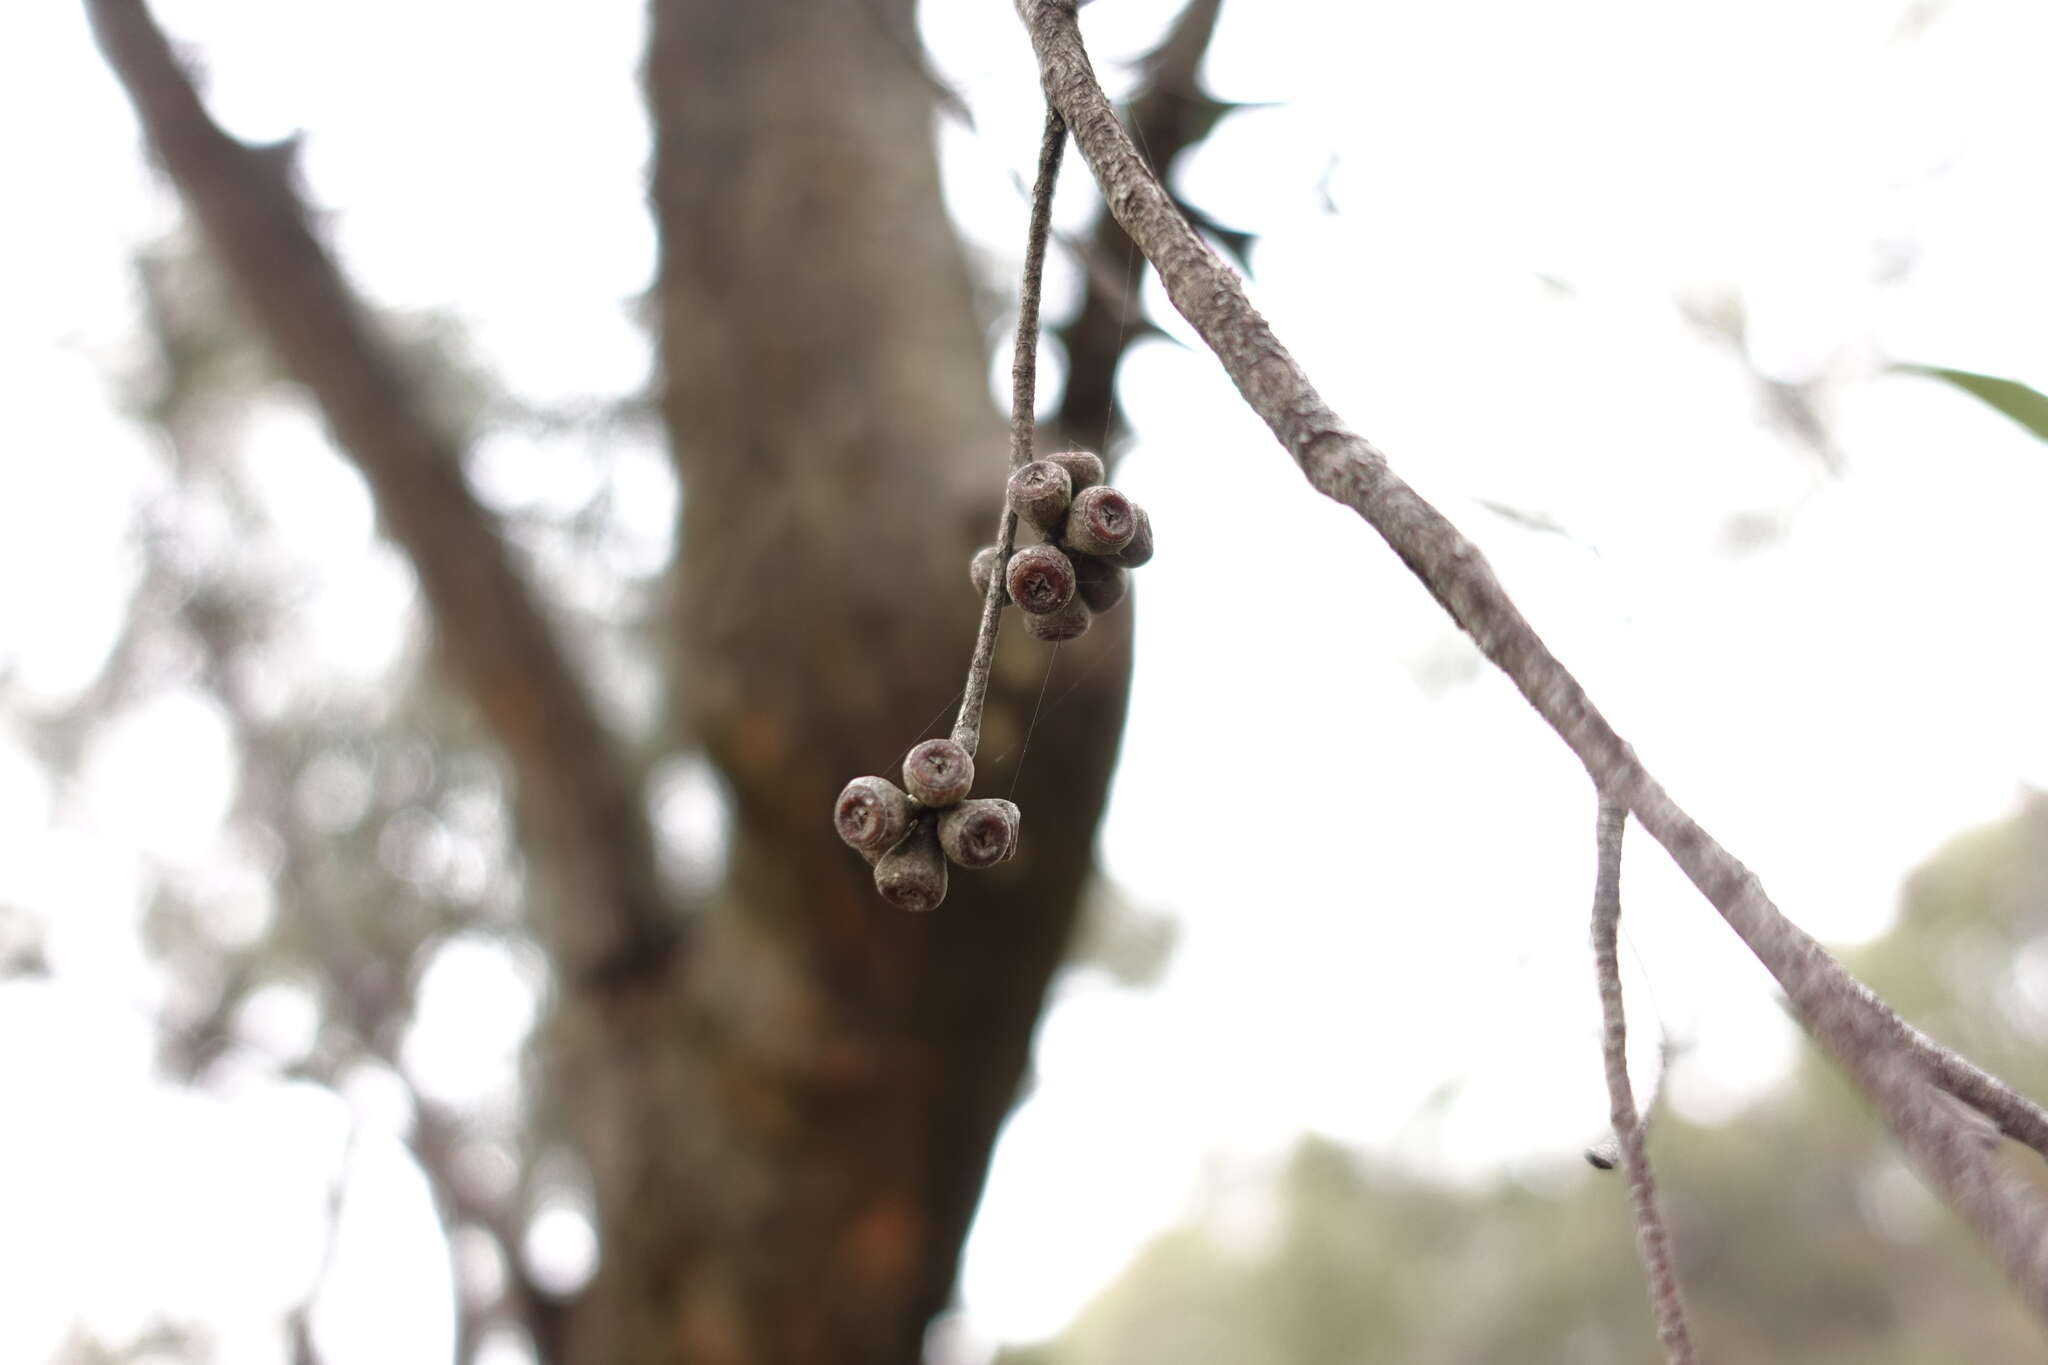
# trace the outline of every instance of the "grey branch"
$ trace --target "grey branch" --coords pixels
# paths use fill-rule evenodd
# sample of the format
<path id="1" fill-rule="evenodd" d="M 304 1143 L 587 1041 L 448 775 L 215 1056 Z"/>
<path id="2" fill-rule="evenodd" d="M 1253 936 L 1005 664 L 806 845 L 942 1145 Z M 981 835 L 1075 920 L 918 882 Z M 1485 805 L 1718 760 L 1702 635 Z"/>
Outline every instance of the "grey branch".
<path id="1" fill-rule="evenodd" d="M 1031 203 L 1017 327 L 1013 353 L 1010 470 L 1021 468 L 1032 461 L 1035 423 L 1036 363 L 1043 269 L 1049 236 L 1051 209 L 1066 140 L 1066 128 L 1057 110 L 1048 102 Z M 1019 519 L 1006 496 L 1000 517 L 995 557 L 963 698 L 952 736 L 971 756 L 978 750 L 984 706 L 1006 592 L 1005 570 L 1012 552 Z"/>
<path id="2" fill-rule="evenodd" d="M 652 836 L 637 776 L 603 723 L 493 524 L 464 483 L 458 442 L 434 426 L 332 259 L 315 237 L 291 180 L 260 151 L 235 140 L 214 123 L 142 0 L 86 0 L 96 37 L 133 103 L 149 142 L 286 370 L 315 396 L 341 448 L 354 460 L 371 487 L 383 524 L 411 559 L 432 614 L 442 658 L 511 762 L 522 814 L 563 894 L 564 909 L 551 927 L 572 987 L 654 969 L 667 955 L 676 922 L 660 890 Z"/>
<path id="3" fill-rule="evenodd" d="M 1660 1341 L 1670 1365 L 1690 1365 L 1695 1359 L 1670 1250 L 1670 1239 L 1658 1206 L 1654 1176 L 1647 1152 L 1646 1132 L 1635 1107 L 1626 1060 L 1626 1026 L 1618 958 L 1618 929 L 1621 910 L 1620 871 L 1627 809 L 1604 794 L 1599 798 L 1596 828 L 1597 870 L 1592 916 L 1592 936 L 1603 1024 L 1603 1062 L 1610 1100 L 1612 1127 L 1628 1177 L 1630 1202 Z"/>
<path id="4" fill-rule="evenodd" d="M 2037 1196 L 1997 1176 L 1966 1125 L 1933 1099 L 1935 1085 L 1982 1110 L 2005 1130 L 2048 1154 L 2048 1116 L 1996 1080 L 1913 1031 L 1773 904 L 1753 874 L 1675 804 L 1514 605 L 1478 548 L 1392 470 L 1384 454 L 1339 419 L 1250 302 L 1239 279 L 1187 225 L 1120 125 L 1089 64 L 1072 5 L 1056 0 L 1018 0 L 1048 96 L 1063 115 L 1114 216 L 1157 270 L 1170 299 L 1217 355 L 1228 375 L 1317 489 L 1365 519 L 1585 765 L 1597 788 L 1625 804 L 1777 979 L 1801 1023 L 1864 1092 L 1929 1181 L 1993 1251 L 2034 1312 L 2048 1322 L 2048 1214 Z"/>

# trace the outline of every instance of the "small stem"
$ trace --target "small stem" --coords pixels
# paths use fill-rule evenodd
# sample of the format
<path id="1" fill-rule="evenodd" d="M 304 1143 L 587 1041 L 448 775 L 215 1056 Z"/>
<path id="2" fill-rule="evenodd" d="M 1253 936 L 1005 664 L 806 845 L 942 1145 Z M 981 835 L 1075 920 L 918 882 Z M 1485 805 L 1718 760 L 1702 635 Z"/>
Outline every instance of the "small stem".
<path id="1" fill-rule="evenodd" d="M 1010 468 L 1017 469 L 1033 459 L 1036 363 L 1043 267 L 1049 238 L 1052 201 L 1066 140 L 1066 128 L 1061 116 L 1048 100 L 1031 207 L 1020 297 L 1018 327 L 1013 352 Z"/>
<path id="2" fill-rule="evenodd" d="M 1670 1365 L 1688 1365 L 1695 1360 L 1669 1247 L 1669 1236 L 1660 1212 L 1642 1124 L 1634 1104 L 1626 1058 L 1626 1027 L 1618 959 L 1618 928 L 1620 913 L 1620 871 L 1626 808 L 1618 798 L 1602 790 L 1599 799 L 1596 833 L 1598 861 L 1592 919 L 1592 934 L 1603 1019 L 1603 1054 L 1613 1129 L 1628 1176 L 1640 1257 L 1644 1266 L 1660 1340 Z"/>
<path id="3" fill-rule="evenodd" d="M 1021 288 L 1018 327 L 1013 351 L 1010 468 L 1014 470 L 1032 461 L 1035 418 L 1036 359 L 1042 274 L 1049 235 L 1052 200 L 1066 139 L 1065 124 L 1049 100 L 1034 186 Z M 996 543 L 997 551 L 964 694 L 951 737 L 972 755 L 978 750 L 985 699 L 1004 598 L 1007 563 L 1014 546 L 1018 517 L 1005 500 Z"/>

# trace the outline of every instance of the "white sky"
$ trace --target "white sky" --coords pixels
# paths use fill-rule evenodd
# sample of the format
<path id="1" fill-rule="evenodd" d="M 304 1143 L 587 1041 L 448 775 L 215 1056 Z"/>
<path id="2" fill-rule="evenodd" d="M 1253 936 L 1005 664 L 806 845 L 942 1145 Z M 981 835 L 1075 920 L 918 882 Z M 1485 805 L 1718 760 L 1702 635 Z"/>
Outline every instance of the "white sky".
<path id="1" fill-rule="evenodd" d="M 1206 73 L 1220 96 L 1276 105 L 1227 121 L 1182 174 L 1182 187 L 1220 221 L 1261 231 L 1253 292 L 1332 402 L 1483 544 L 1529 616 L 1675 793 L 1816 933 L 1853 942 L 1886 927 L 1901 875 L 1959 827 L 2006 811 L 2023 783 L 2048 785 L 2048 634 L 2039 626 L 2048 451 L 1955 393 L 1883 371 L 1893 358 L 1957 365 L 2048 384 L 2048 209 L 2034 184 L 2048 10 L 2027 0 L 1958 0 L 1903 42 L 1904 0 L 1740 0 L 1706 9 L 1601 2 L 1329 5 L 1232 0 Z M 1132 993 L 1085 972 L 1066 979 L 1040 1033 L 1036 1087 L 1003 1136 L 948 1352 L 1052 1332 L 1214 1174 L 1262 1169 L 1306 1128 L 1362 1143 L 1455 1179 L 1564 1170 L 1604 1115 L 1584 948 L 1591 800 L 1571 759 L 1351 515 L 1317 500 L 1203 354 L 1153 341 L 1125 367 L 1138 440 L 1118 480 L 1153 511 L 1163 549 L 1140 577 L 1139 660 L 1130 731 L 1103 842 L 1106 865 L 1135 903 L 1175 915 L 1182 938 L 1164 983 Z M 232 792 L 224 718 L 197 692 L 167 687 L 98 735 L 78 785 L 54 790 L 0 715 L 0 900 L 47 917 L 55 977 L 0 988 L 0 1280 L 21 1293 L 0 1320 L 0 1359 L 45 1359 L 74 1319 L 117 1339 L 162 1310 L 211 1324 L 224 1361 L 275 1357 L 279 1320 L 317 1273 L 329 1197 L 342 1180 L 342 1230 L 314 1323 L 331 1364 L 446 1360 L 454 1279 L 386 1077 L 359 1075 L 341 1095 L 252 1075 L 217 1095 L 177 1092 L 148 1075 L 148 1020 L 171 991 L 135 935 L 154 878 L 203 878 L 221 923 L 257 933 L 270 909 L 251 857 L 220 830 Z M 183 3 L 163 14 L 205 54 L 215 110 L 244 137 L 310 130 L 306 169 L 351 270 L 380 304 L 454 312 L 514 389 L 544 401 L 622 395 L 642 379 L 648 354 L 626 305 L 654 268 L 640 179 L 648 144 L 634 83 L 641 5 L 490 5 Z M 62 700 L 98 668 L 135 583 L 131 509 L 167 477 L 149 441 L 107 411 L 105 373 L 136 363 L 129 249 L 175 220 L 135 157 L 133 124 L 69 5 L 0 13 L 0 47 L 30 54 L 0 101 L 4 181 L 45 186 L 41 213 L 11 215 L 0 261 L 0 345 L 19 451 L 0 521 L 0 666 L 29 699 Z M 1639 833 L 1627 878 L 1638 1040 L 1663 1024 L 1690 1051 L 1670 1078 L 1671 1101 L 1697 1117 L 1732 1113 L 1797 1055 L 1760 971 Z M 306 413 L 277 401 L 243 426 L 244 461 L 309 592 L 301 629 L 321 686 L 369 687 L 405 642 L 410 576 L 373 538 L 367 498 Z M 977 121 L 940 132 L 951 206 L 981 254 L 1015 263 L 1038 119 L 1033 73 L 1007 4 L 930 6 L 925 36 Z M 437 958 L 403 1062 L 429 1093 L 471 1100 L 505 1087 L 532 1010 L 531 965 L 469 940 Z M 1755 367 L 1785 381 L 1824 377 L 1846 469 L 1836 478 L 1762 422 L 1751 377 L 1681 321 L 1674 298 L 1740 297 Z M 1292 798 L 1279 873 L 1264 847 L 1187 849 L 1164 816 L 1188 791 Z M 545 511 L 590 470 L 514 440 L 478 467 L 495 502 Z M 1142 49 L 1174 9 L 1159 0 L 1101 0 L 1083 22 L 1107 59 Z M 1271 578 L 1233 586 L 1200 578 L 1187 551 L 1257 526 Z M 528 1251 L 558 1277 L 588 1273 L 574 1202 L 551 1209 Z M 305 1001 L 281 990 L 243 1022 L 259 1052 L 303 1049 Z M 632 464 L 643 562 L 664 545 L 668 507 L 654 460 Z M 684 771 L 664 781 L 664 823 L 713 824 L 706 784 Z M 1740 512 L 1782 530 L 1764 547 L 1731 553 L 1724 528 Z M 1552 517 L 1570 536 L 1534 534 L 1484 510 L 1489 501 Z M 1095 201 L 1074 171 L 1058 218 L 1078 228 Z M 1465 1086 L 1442 1113 L 1421 1108 L 1450 1081 Z"/>

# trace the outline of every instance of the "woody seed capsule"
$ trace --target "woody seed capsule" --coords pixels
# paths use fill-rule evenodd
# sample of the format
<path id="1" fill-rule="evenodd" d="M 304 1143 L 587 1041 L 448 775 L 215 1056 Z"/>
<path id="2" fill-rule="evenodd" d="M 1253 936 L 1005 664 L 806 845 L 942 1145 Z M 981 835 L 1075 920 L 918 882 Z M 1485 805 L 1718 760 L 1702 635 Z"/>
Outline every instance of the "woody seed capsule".
<path id="1" fill-rule="evenodd" d="M 1042 614 L 1060 609 L 1073 597 L 1076 589 L 1076 567 L 1060 549 L 1051 545 L 1036 545 L 1017 552 L 1011 558 L 1006 577 L 1009 596 L 1027 613 Z"/>
<path id="2" fill-rule="evenodd" d="M 1069 548 L 1090 554 L 1113 556 L 1126 548 L 1134 538 L 1137 522 L 1135 508 L 1128 498 L 1114 488 L 1098 485 L 1074 495 L 1064 531 L 1064 541 Z"/>
<path id="3" fill-rule="evenodd" d="M 935 819 L 929 812 L 919 819 L 904 838 L 876 862 L 873 879 L 880 894 L 893 905 L 906 911 L 923 912 L 935 909 L 945 898 L 948 885 L 948 869 L 934 829 Z"/>
<path id="4" fill-rule="evenodd" d="M 1044 457 L 1047 461 L 1057 464 L 1068 473 L 1073 491 L 1078 492 L 1086 488 L 1103 483 L 1106 476 L 1104 464 L 1098 456 L 1088 451 L 1075 450 L 1054 453 Z"/>
<path id="5" fill-rule="evenodd" d="M 1083 599 L 1077 594 L 1062 607 L 1045 614 L 1026 614 L 1021 618 L 1026 632 L 1037 639 L 1049 642 L 1070 640 L 1084 634 L 1092 621 L 1092 613 Z"/>
<path id="6" fill-rule="evenodd" d="M 973 784 L 974 768 L 972 757 L 963 746 L 949 738 L 936 738 L 919 744 L 910 751 L 904 762 L 905 785 L 911 795 L 928 807 L 942 808 L 954 805 L 967 795 Z"/>
<path id="7" fill-rule="evenodd" d="M 953 862 L 968 868 L 984 868 L 1008 859 L 1015 853 L 1020 821 L 1020 811 L 1011 801 L 993 798 L 985 798 L 965 802 L 939 815 L 937 825 L 938 838 L 943 852 Z"/>
<path id="8" fill-rule="evenodd" d="M 1024 520 L 1048 536 L 1055 535 L 1066 517 L 1072 497 L 1072 482 L 1066 470 L 1049 460 L 1037 460 L 1018 468 L 1011 476 L 1007 488 L 1008 505 Z"/>
<path id="9" fill-rule="evenodd" d="M 1123 600 L 1128 590 L 1128 573 L 1111 560 L 1093 556 L 1076 554 L 1072 558 L 1079 594 L 1093 612 L 1099 614 L 1110 610 Z"/>
<path id="10" fill-rule="evenodd" d="M 849 782 L 835 804 L 835 826 L 842 840 L 850 846 L 867 854 L 878 854 L 898 842 L 908 830 L 912 816 L 908 797 L 902 790 L 884 778 L 866 775 Z"/>
<path id="11" fill-rule="evenodd" d="M 1152 558 L 1154 551 L 1152 525 L 1149 516 L 1142 506 L 1132 503 L 1135 522 L 1135 531 L 1129 543 L 1115 556 L 1116 562 L 1128 568 L 1140 567 Z"/>
<path id="12" fill-rule="evenodd" d="M 988 593 L 990 576 L 994 571 L 998 557 L 998 546 L 988 545 L 977 551 L 971 563 L 971 577 L 977 597 L 985 601 Z M 1003 602 L 1008 603 L 1010 599 L 1006 591 Z"/>

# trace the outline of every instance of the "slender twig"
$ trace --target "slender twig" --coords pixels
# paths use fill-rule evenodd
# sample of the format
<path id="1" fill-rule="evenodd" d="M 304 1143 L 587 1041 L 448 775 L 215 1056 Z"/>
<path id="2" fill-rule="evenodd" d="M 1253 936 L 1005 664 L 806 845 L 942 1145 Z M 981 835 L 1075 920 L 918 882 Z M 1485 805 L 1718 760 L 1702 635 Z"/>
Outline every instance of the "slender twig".
<path id="1" fill-rule="evenodd" d="M 1016 0 L 1036 51 L 1045 90 L 1065 119 L 1112 212 L 1158 271 L 1169 298 L 1214 351 L 1235 384 L 1320 492 L 1351 508 L 1370 524 L 1585 765 L 1599 789 L 1625 804 L 1781 984 L 1797 1018 L 1866 1095 L 1926 1177 L 1993 1251 L 2034 1312 L 2048 1321 L 2048 1211 L 2039 1196 L 1996 1177 L 1968 1124 L 1935 1100 L 1930 1080 L 1992 1116 L 2005 1131 L 2041 1132 L 2039 1108 L 1998 1110 L 2016 1099 L 2004 1085 L 1914 1033 L 1770 901 L 1756 877 L 1673 802 L 1513 603 L 1476 546 L 1392 470 L 1383 452 L 1343 424 L 1251 304 L 1240 281 L 1187 224 L 1120 125 L 1089 64 L 1070 0 Z"/>
<path id="2" fill-rule="evenodd" d="M 1626 1057 L 1626 1027 L 1619 968 L 1620 875 L 1626 808 L 1608 795 L 1600 795 L 1596 827 L 1597 869 L 1592 915 L 1592 937 L 1603 1023 L 1603 1055 L 1613 1129 L 1627 1174 L 1639 1253 L 1646 1275 L 1660 1341 L 1670 1365 L 1691 1365 L 1694 1355 L 1647 1150 L 1646 1135 L 1634 1104 Z"/>
<path id="3" fill-rule="evenodd" d="M 1013 349 L 1010 466 L 1013 470 L 1031 462 L 1035 421 L 1037 356 L 1042 277 L 1050 229 L 1051 207 L 1066 140 L 1066 127 L 1057 109 L 1048 102 L 1034 184 L 1020 291 L 1018 325 Z"/>
<path id="4" fill-rule="evenodd" d="M 1652 1066 L 1646 1078 L 1648 1083 L 1637 1102 L 1636 1124 L 1647 1142 L 1651 1125 L 1656 1115 L 1669 1061 L 1669 1037 L 1660 1040 Z M 1621 1166 L 1623 1157 L 1621 1146 L 1610 1125 L 1609 1130 L 1585 1150 L 1584 1157 L 1590 1165 L 1603 1172 Z M 1619 989 L 1619 969 L 1617 964 L 1616 981 Z"/>
<path id="5" fill-rule="evenodd" d="M 1032 198 L 1012 369 L 1012 401 L 1009 467 L 1014 471 L 1032 460 L 1035 419 L 1037 343 L 1043 268 L 1050 231 L 1051 206 L 1066 139 L 1066 127 L 1058 111 L 1048 102 Z M 951 737 L 972 755 L 978 749 L 983 713 L 1005 593 L 1005 569 L 1014 545 L 1019 517 L 1006 500 L 999 522 L 995 558 L 964 695 Z"/>

